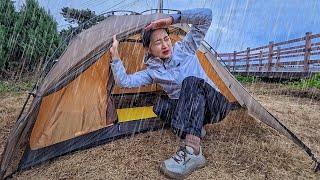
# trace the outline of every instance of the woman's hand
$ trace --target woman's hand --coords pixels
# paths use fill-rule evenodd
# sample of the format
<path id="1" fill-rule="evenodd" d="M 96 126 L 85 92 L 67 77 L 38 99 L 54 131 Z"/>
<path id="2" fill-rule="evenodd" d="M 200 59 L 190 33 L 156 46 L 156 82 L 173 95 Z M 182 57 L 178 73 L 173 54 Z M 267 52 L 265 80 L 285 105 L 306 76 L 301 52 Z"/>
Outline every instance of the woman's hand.
<path id="1" fill-rule="evenodd" d="M 146 31 L 153 29 L 166 28 L 170 26 L 173 22 L 173 18 L 171 17 L 167 17 L 169 18 L 165 18 L 157 20 L 152 22 L 147 26 L 146 25 L 145 30 L 148 30 Z"/>
<path id="2" fill-rule="evenodd" d="M 113 35 L 113 43 L 111 49 L 110 47 L 110 51 L 112 59 L 112 60 L 119 59 L 120 59 L 119 53 L 118 52 L 118 48 L 119 42 L 116 38 L 116 35 Z"/>

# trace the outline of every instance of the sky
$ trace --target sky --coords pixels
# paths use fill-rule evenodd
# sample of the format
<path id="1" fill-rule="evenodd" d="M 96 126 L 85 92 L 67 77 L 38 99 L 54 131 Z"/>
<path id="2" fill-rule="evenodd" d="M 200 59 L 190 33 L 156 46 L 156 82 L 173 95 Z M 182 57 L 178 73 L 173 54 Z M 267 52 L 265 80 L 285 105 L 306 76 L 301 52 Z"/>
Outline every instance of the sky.
<path id="1" fill-rule="evenodd" d="M 211 8 L 213 13 L 213 20 L 205 39 L 217 52 L 230 52 L 244 50 L 248 47 L 252 48 L 265 45 L 271 41 L 278 42 L 305 36 L 305 32 L 311 32 L 315 34 L 320 33 L 320 0 L 164 0 L 164 8 L 181 10 L 202 7 Z M 94 11 L 98 14 L 113 10 L 129 10 L 139 12 L 157 7 L 157 0 L 38 0 L 40 5 L 47 9 L 53 17 L 57 20 L 59 29 L 67 28 L 68 24 L 60 14 L 62 7 L 69 7 L 81 9 L 89 9 Z M 16 0 L 16 6 L 19 7 L 25 0 Z"/>

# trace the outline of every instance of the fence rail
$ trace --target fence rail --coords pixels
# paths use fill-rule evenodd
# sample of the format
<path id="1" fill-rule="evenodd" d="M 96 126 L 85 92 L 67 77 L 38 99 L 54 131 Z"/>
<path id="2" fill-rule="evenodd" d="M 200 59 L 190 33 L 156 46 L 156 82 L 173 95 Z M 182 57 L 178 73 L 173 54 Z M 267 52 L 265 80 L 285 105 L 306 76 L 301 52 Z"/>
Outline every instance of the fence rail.
<path id="1" fill-rule="evenodd" d="M 264 46 L 253 48 L 249 48 L 249 47 L 245 50 L 239 52 L 235 51 L 232 53 L 216 53 L 216 56 L 228 67 L 231 72 L 246 73 L 253 73 L 258 74 L 263 72 L 266 76 L 267 73 L 273 74 L 278 73 L 288 73 L 292 72 L 298 76 L 300 71 L 301 76 L 305 76 L 309 74 L 316 73 L 320 72 L 320 34 L 313 34 L 307 31 L 306 36 L 281 42 L 269 42 L 269 44 Z"/>

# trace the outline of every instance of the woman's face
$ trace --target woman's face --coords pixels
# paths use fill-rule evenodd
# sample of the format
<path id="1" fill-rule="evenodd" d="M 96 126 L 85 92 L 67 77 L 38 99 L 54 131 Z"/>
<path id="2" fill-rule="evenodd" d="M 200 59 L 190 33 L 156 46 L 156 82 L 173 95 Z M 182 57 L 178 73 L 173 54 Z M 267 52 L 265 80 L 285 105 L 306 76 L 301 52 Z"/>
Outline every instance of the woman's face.
<path id="1" fill-rule="evenodd" d="M 150 43 L 149 48 L 147 48 L 148 53 L 152 54 L 153 56 L 158 57 L 164 59 L 171 57 L 172 53 L 172 45 L 171 40 L 165 29 L 157 29 L 152 33 Z"/>

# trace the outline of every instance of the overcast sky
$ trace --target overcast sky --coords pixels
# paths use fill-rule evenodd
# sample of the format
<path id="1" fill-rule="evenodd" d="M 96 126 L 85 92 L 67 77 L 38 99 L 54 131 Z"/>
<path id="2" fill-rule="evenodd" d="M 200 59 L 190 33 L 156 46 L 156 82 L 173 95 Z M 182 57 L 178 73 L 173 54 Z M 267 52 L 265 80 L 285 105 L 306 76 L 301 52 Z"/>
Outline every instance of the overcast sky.
<path id="1" fill-rule="evenodd" d="M 306 32 L 320 33 L 320 0 L 164 0 L 164 8 L 168 8 L 181 10 L 198 7 L 204 7 L 211 8 L 213 12 L 213 19 L 212 24 L 207 34 L 206 39 L 218 52 L 231 52 L 234 50 L 243 50 L 249 47 L 255 47 L 264 45 L 271 41 L 277 42 L 304 36 Z M 68 25 L 60 14 L 61 8 L 65 6 L 82 9 L 89 9 L 94 10 L 97 14 L 108 11 L 115 10 L 129 10 L 138 12 L 157 7 L 157 0 L 39 0 L 40 5 L 46 8 L 56 19 L 59 24 L 59 29 L 66 27 Z M 16 5 L 19 6 L 23 3 L 23 0 L 16 0 Z"/>

